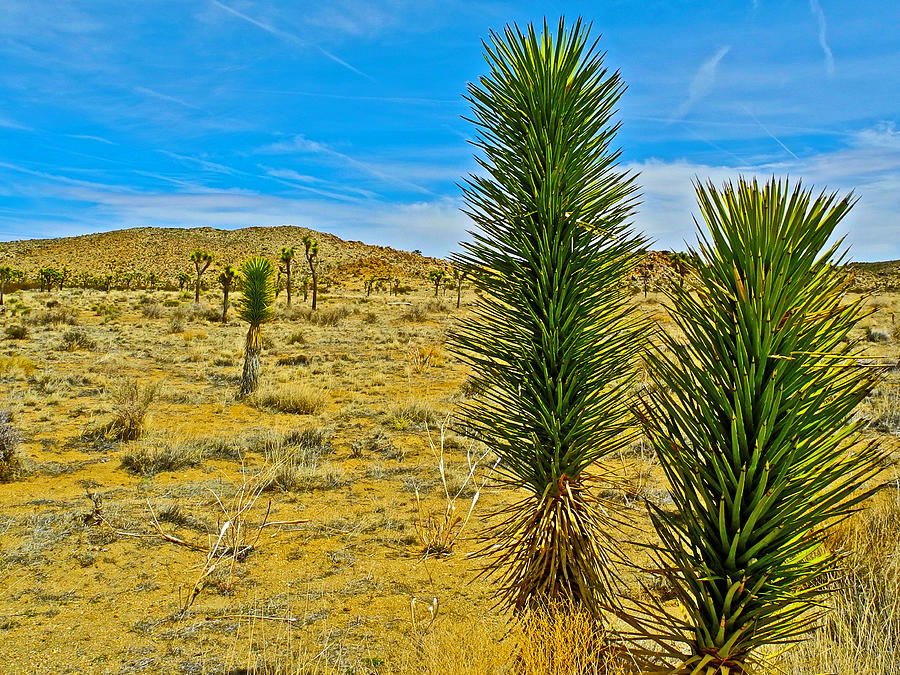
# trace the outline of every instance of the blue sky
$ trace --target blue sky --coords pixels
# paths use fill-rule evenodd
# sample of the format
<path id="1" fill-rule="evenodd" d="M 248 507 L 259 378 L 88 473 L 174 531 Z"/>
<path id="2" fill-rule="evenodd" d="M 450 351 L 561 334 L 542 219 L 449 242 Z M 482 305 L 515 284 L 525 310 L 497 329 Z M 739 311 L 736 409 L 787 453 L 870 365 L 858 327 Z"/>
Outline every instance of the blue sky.
<path id="1" fill-rule="evenodd" d="M 466 235 L 457 182 L 474 167 L 462 91 L 485 70 L 480 39 L 509 22 L 582 15 L 601 33 L 609 67 L 619 70 L 628 85 L 619 112 L 624 165 L 639 172 L 644 202 L 633 222 L 663 249 L 694 241 L 692 177 L 721 181 L 741 175 L 797 177 L 818 188 L 855 191 L 861 199 L 845 222 L 853 259 L 900 259 L 900 4 L 893 0 L 763 0 L 740 2 L 475 2 L 456 0 L 289 2 L 272 0 L 0 1 L 0 240 L 66 235 L 144 225 L 194 226 L 303 225 L 353 239 L 445 255 Z"/>

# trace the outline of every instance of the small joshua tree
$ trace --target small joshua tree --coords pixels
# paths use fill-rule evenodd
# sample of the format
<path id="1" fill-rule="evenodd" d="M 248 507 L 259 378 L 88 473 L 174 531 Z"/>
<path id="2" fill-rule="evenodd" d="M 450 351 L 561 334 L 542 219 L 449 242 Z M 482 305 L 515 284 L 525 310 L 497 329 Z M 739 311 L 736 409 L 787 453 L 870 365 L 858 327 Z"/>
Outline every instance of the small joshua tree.
<path id="1" fill-rule="evenodd" d="M 858 360 L 860 351 L 847 336 L 865 312 L 862 299 L 848 299 L 849 277 L 834 263 L 841 243 L 829 244 L 832 234 L 853 203 L 851 196 L 819 195 L 773 178 L 765 185 L 741 179 L 737 185 L 695 187 L 709 234 L 699 241 L 700 264 L 693 265 L 699 292 L 670 288 L 669 311 L 684 337 L 662 332 L 660 347 L 652 349 L 647 360 L 656 386 L 648 390 L 642 422 L 670 483 L 676 512 L 651 507 L 651 516 L 662 543 L 658 562 L 683 610 L 676 616 L 659 606 L 646 631 L 664 648 L 677 674 L 734 675 L 758 671 L 760 647 L 801 640 L 820 614 L 837 558 L 821 546 L 829 526 L 841 520 L 870 494 L 863 486 L 879 472 L 884 455 L 875 443 L 861 438 L 862 420 L 854 420 L 853 411 L 877 383 L 882 373 Z"/>
<path id="2" fill-rule="evenodd" d="M 453 279 L 457 297 L 456 298 L 456 308 L 459 309 L 461 302 L 461 293 L 463 284 L 468 275 L 468 271 L 457 266 L 453 267 Z"/>
<path id="3" fill-rule="evenodd" d="M 314 311 L 317 306 L 317 270 L 319 261 L 318 254 L 318 242 L 308 235 L 303 237 L 303 242 L 305 249 L 305 254 L 310 270 L 312 289 L 312 295 L 311 306 Z"/>
<path id="4" fill-rule="evenodd" d="M 286 292 L 287 306 L 291 307 L 291 295 L 292 291 L 291 280 L 291 268 L 295 255 L 295 249 L 292 247 L 283 247 L 281 250 L 280 261 L 282 265 L 280 271 L 285 275 L 285 288 Z"/>
<path id="5" fill-rule="evenodd" d="M 429 272 L 429 280 L 433 283 L 435 288 L 435 292 L 434 297 L 437 298 L 440 286 L 445 277 L 445 271 L 438 269 L 436 269 Z"/>
<path id="6" fill-rule="evenodd" d="M 241 397 L 252 394 L 257 388 L 260 369 L 261 337 L 261 325 L 271 320 L 273 316 L 273 306 L 275 298 L 274 277 L 274 266 L 267 258 L 255 257 L 245 261 L 241 268 L 241 296 L 237 304 L 239 317 L 249 324 L 245 345 L 243 369 L 240 390 Z"/>
<path id="7" fill-rule="evenodd" d="M 198 248 L 191 254 L 190 259 L 194 264 L 196 272 L 195 299 L 198 304 L 201 288 L 201 278 L 203 274 L 209 267 L 213 260 L 213 255 Z"/>
<path id="8" fill-rule="evenodd" d="M 691 269 L 691 263 L 690 265 L 691 256 L 687 253 L 678 251 L 671 254 L 670 259 L 672 266 L 679 279 L 679 289 L 683 289 L 686 276 L 688 275 Z"/>
<path id="9" fill-rule="evenodd" d="M 176 280 L 179 286 L 179 291 L 183 291 L 186 285 L 191 282 L 191 275 L 186 272 L 181 272 L 176 276 Z"/>
<path id="10" fill-rule="evenodd" d="M 232 266 L 226 265 L 220 274 L 218 275 L 217 280 L 223 292 L 222 324 L 227 322 L 227 313 L 229 306 L 229 295 L 233 287 L 235 278 L 237 273 Z"/>

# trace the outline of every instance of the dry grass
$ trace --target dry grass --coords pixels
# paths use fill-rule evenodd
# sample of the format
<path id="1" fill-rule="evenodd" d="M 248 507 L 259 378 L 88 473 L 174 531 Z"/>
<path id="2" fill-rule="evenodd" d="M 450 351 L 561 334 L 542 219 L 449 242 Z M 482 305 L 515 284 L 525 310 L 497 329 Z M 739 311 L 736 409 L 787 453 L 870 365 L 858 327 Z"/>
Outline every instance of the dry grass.
<path id="1" fill-rule="evenodd" d="M 889 493 L 881 494 L 872 508 L 838 526 L 827 542 L 831 551 L 844 556 L 838 572 L 831 580 L 835 590 L 826 603 L 827 612 L 820 626 L 808 636 L 808 640 L 790 649 L 783 657 L 785 669 L 793 675 L 816 675 L 820 673 L 834 673 L 840 675 L 900 675 L 900 483 L 895 482 Z"/>
<path id="2" fill-rule="evenodd" d="M 290 383 L 264 383 L 254 396 L 254 402 L 258 407 L 276 410 L 282 412 L 303 415 L 312 415 L 320 412 L 327 406 L 327 396 L 321 389 L 307 382 L 294 382 Z"/>
<path id="3" fill-rule="evenodd" d="M 18 446 L 20 442 L 20 437 L 17 431 L 13 426 L 9 413 L 0 410 L 0 483 L 12 480 L 18 477 L 21 471 L 21 459 L 18 453 Z"/>

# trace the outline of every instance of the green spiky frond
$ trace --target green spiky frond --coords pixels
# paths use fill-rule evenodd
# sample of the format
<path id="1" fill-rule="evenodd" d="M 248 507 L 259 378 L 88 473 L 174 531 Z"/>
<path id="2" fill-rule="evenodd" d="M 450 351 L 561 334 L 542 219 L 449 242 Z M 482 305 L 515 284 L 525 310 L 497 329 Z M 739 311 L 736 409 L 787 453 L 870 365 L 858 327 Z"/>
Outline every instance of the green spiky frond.
<path id="1" fill-rule="evenodd" d="M 635 179 L 617 168 L 619 152 L 610 148 L 617 126 L 610 121 L 624 86 L 616 73 L 609 73 L 580 20 L 568 29 L 561 19 L 557 30 L 510 27 L 484 45 L 490 73 L 470 86 L 467 100 L 471 103 L 484 176 L 470 175 L 464 188 L 468 216 L 480 227 L 453 262 L 469 273 L 482 297 L 471 318 L 464 319 L 452 338 L 455 351 L 470 365 L 483 393 L 462 410 L 466 425 L 500 457 L 499 472 L 512 486 L 526 489 L 528 496 L 502 513 L 485 542 L 493 557 L 488 569 L 500 576 L 501 596 L 518 608 L 564 596 L 583 602 L 596 611 L 600 597 L 610 600 L 607 558 L 611 516 L 586 491 L 586 468 L 630 442 L 628 404 L 633 360 L 642 343 L 644 326 L 628 308 L 626 283 L 644 241 L 630 235 L 625 224 L 634 206 Z"/>
<path id="2" fill-rule="evenodd" d="M 677 514 L 654 508 L 651 515 L 662 542 L 662 562 L 689 619 L 665 618 L 653 629 L 670 656 L 681 661 L 677 673 L 751 673 L 754 651 L 763 644 L 793 641 L 809 628 L 816 615 L 812 609 L 824 592 L 823 575 L 836 562 L 819 548 L 824 527 L 845 514 L 866 495 L 858 490 L 877 472 L 882 455 L 874 444 L 859 441 L 860 422 L 852 422 L 852 412 L 876 382 L 881 371 L 862 365 L 846 335 L 862 316 L 861 301 L 845 298 L 849 279 L 835 264 L 840 244 L 828 245 L 836 226 L 852 206 L 853 198 L 811 192 L 773 179 L 764 185 L 742 180 L 719 191 L 713 185 L 695 187 L 709 236 L 701 239 L 695 270 L 696 292 L 676 287 L 669 291 L 670 313 L 684 337 L 668 330 L 648 359 L 656 385 L 646 403 L 645 426 L 669 480 Z"/>
<path id="3" fill-rule="evenodd" d="M 272 319 L 274 314 L 273 307 L 275 299 L 274 266 L 270 260 L 260 257 L 255 257 L 245 260 L 241 267 L 241 282 L 240 286 L 241 296 L 237 302 L 238 316 L 252 327 L 256 327 Z"/>

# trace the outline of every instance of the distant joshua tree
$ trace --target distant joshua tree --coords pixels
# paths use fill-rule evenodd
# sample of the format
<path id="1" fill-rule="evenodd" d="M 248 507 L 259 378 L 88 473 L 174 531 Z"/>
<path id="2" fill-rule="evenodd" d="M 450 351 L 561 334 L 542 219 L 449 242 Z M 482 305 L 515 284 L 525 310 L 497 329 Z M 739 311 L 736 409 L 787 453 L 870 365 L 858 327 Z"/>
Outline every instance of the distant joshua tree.
<path id="1" fill-rule="evenodd" d="M 40 290 L 43 292 L 51 293 L 60 273 L 55 268 L 49 267 L 39 269 L 38 275 L 40 286 Z"/>
<path id="2" fill-rule="evenodd" d="M 691 258 L 687 253 L 681 252 L 674 252 L 670 254 L 670 259 L 673 269 L 679 278 L 679 289 L 683 289 L 686 276 L 688 275 L 691 269 Z"/>
<path id="3" fill-rule="evenodd" d="M 251 394 L 257 389 L 261 362 L 260 358 L 261 348 L 261 325 L 273 318 L 273 306 L 275 298 L 274 277 L 274 267 L 269 259 L 255 256 L 245 261 L 241 268 L 241 297 L 238 303 L 238 311 L 240 318 L 248 323 L 249 327 L 245 345 L 244 360 L 240 391 L 241 398 Z"/>
<path id="4" fill-rule="evenodd" d="M 176 276 L 176 280 L 179 285 L 179 291 L 183 291 L 186 285 L 191 282 L 191 275 L 186 272 L 181 272 Z"/>
<path id="5" fill-rule="evenodd" d="M 218 275 L 217 280 L 223 292 L 222 324 L 227 322 L 227 313 L 229 306 L 229 295 L 234 286 L 234 282 L 237 275 L 236 271 L 231 265 L 226 265 L 220 274 Z"/>
<path id="6" fill-rule="evenodd" d="M 461 292 L 463 283 L 468 275 L 468 271 L 458 267 L 453 267 L 453 279 L 457 296 L 456 301 L 456 308 L 459 309 L 461 302 Z"/>
<path id="7" fill-rule="evenodd" d="M 429 272 L 429 280 L 434 284 L 435 288 L 435 293 L 434 297 L 437 298 L 441 283 L 445 279 L 446 273 L 440 269 L 436 269 Z"/>
<path id="8" fill-rule="evenodd" d="M 199 298 L 201 287 L 201 278 L 203 274 L 209 267 L 213 260 L 213 256 L 209 253 L 198 248 L 191 254 L 190 259 L 194 264 L 196 272 L 195 302 L 199 304 Z"/>
<path id="9" fill-rule="evenodd" d="M 160 280 L 159 276 L 154 272 L 150 272 L 146 277 L 146 281 L 151 291 L 155 291 L 158 284 Z"/>
<path id="10" fill-rule="evenodd" d="M 280 262 L 284 265 L 278 270 L 284 274 L 286 282 L 286 287 L 287 306 L 291 307 L 291 268 L 292 262 L 295 256 L 295 249 L 292 247 L 284 247 L 281 249 Z"/>
<path id="11" fill-rule="evenodd" d="M 312 285 L 312 297 L 311 306 L 314 311 L 317 306 L 317 270 L 319 261 L 318 254 L 318 242 L 308 235 L 303 237 L 303 242 L 305 249 L 305 255 L 310 269 Z"/>

